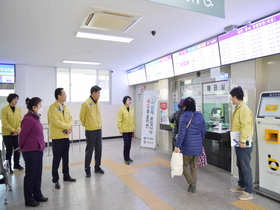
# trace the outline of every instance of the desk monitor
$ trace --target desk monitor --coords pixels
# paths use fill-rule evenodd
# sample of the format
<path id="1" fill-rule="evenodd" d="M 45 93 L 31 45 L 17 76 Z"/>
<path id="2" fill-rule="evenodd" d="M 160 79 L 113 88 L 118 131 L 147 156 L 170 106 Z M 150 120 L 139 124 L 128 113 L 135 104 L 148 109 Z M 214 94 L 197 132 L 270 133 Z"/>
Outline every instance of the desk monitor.
<path id="1" fill-rule="evenodd" d="M 15 81 L 15 65 L 11 64 L 0 64 L 0 84 L 13 84 Z"/>
<path id="2" fill-rule="evenodd" d="M 265 92 L 267 93 L 262 93 L 259 104 L 257 116 L 258 118 L 271 117 L 275 117 L 276 119 L 280 119 L 280 92 L 271 92 L 269 93 Z"/>

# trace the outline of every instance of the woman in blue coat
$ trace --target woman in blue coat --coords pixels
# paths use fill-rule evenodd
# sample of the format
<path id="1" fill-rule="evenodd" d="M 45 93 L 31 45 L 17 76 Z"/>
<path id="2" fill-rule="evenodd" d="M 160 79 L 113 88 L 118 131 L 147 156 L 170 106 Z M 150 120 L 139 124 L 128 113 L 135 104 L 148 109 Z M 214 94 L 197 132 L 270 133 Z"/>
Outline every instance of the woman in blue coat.
<path id="1" fill-rule="evenodd" d="M 183 155 L 183 173 L 189 185 L 188 192 L 196 193 L 197 173 L 197 164 L 198 158 L 202 153 L 202 141 L 206 132 L 206 128 L 204 119 L 201 113 L 196 111 L 196 107 L 194 98 L 189 97 L 184 100 L 184 112 L 180 118 L 178 134 L 175 147 L 174 152 L 181 152 Z"/>

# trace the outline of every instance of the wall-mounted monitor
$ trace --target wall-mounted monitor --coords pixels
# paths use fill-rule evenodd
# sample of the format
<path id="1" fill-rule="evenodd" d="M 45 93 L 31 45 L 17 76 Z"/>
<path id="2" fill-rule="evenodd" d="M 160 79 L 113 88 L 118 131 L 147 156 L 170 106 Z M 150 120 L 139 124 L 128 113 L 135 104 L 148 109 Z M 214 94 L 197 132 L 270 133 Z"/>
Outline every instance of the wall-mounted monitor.
<path id="1" fill-rule="evenodd" d="M 169 56 L 166 56 L 156 60 L 149 63 L 145 64 L 147 79 L 148 82 L 162 79 L 172 77 L 174 76 L 173 66 L 172 62 L 172 58 L 171 55 L 167 55 Z"/>
<path id="2" fill-rule="evenodd" d="M 146 74 L 144 65 L 138 67 L 127 71 L 128 80 L 128 84 L 131 85 L 133 85 L 147 82 L 146 78 Z"/>
<path id="3" fill-rule="evenodd" d="M 218 38 L 214 38 L 212 39 L 204 42 L 172 54 L 174 66 L 174 72 L 176 76 L 179 75 L 193 72 L 205 69 L 213 68 L 214 67 L 220 66 L 220 60 L 218 44 Z"/>
<path id="4" fill-rule="evenodd" d="M 263 93 L 262 93 L 260 98 L 258 110 L 257 115 L 258 118 L 271 117 L 275 117 L 276 119 L 280 119 L 280 92 L 265 92 Z"/>
<path id="5" fill-rule="evenodd" d="M 15 81 L 15 65 L 11 64 L 0 64 L 0 84 L 3 83 L 9 84 L 13 84 Z"/>
<path id="6" fill-rule="evenodd" d="M 258 21 L 254 22 L 247 26 L 241 27 L 236 30 L 222 35 L 218 37 L 219 41 L 221 60 L 222 65 L 243 61 L 275 54 L 280 53 L 280 13 L 276 14 Z"/>

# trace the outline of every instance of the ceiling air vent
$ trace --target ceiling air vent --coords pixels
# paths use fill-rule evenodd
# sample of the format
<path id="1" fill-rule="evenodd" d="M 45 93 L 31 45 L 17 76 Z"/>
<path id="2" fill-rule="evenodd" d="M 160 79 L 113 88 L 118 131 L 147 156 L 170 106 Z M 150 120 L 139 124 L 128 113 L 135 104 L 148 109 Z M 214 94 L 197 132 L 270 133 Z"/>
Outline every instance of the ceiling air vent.
<path id="1" fill-rule="evenodd" d="M 125 32 L 127 31 L 134 25 L 143 17 L 142 15 L 125 12 L 113 10 L 105 9 L 106 8 L 91 7 L 90 10 L 85 17 L 81 26 L 82 28 L 99 29 L 104 30 L 121 31 Z"/>

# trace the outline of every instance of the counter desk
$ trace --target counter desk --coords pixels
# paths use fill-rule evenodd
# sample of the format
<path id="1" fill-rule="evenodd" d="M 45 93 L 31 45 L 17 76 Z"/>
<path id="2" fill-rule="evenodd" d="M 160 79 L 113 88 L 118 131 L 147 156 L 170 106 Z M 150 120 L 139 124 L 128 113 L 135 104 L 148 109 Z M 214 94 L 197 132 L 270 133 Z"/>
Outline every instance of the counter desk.
<path id="1" fill-rule="evenodd" d="M 207 160 L 209 164 L 213 165 L 231 172 L 231 154 L 230 135 L 230 131 L 228 130 L 223 130 L 219 131 L 215 129 L 211 128 L 207 128 L 206 135 L 205 133 L 205 137 L 203 140 L 203 144 L 207 156 Z"/>

